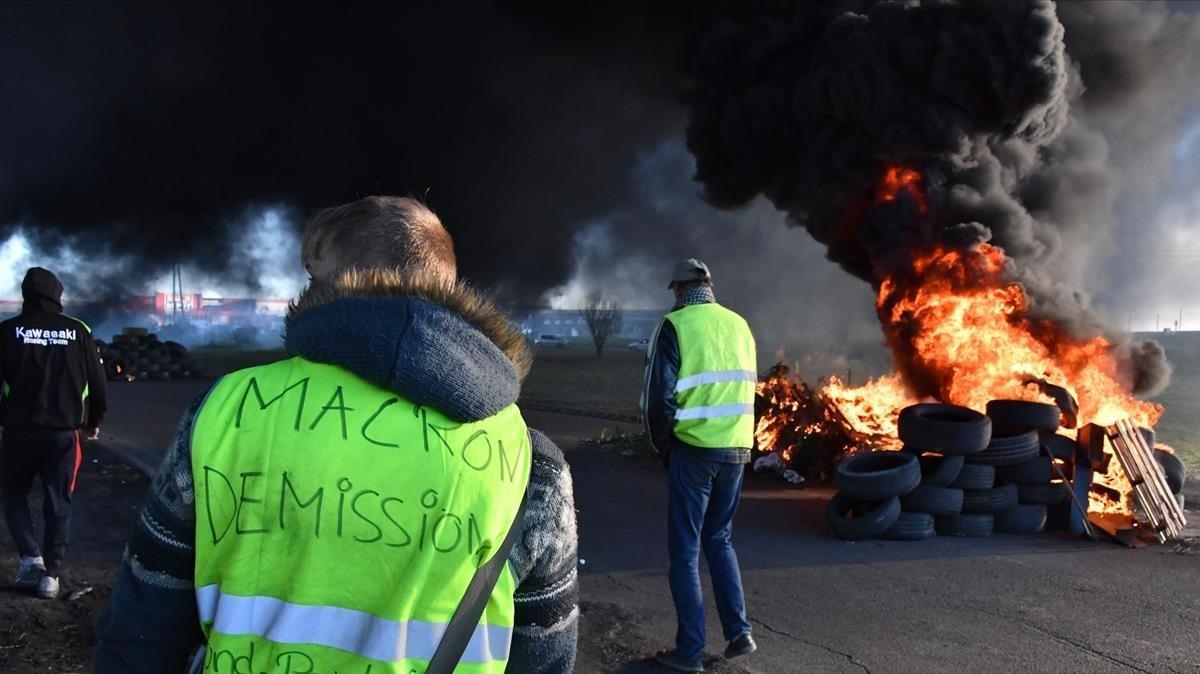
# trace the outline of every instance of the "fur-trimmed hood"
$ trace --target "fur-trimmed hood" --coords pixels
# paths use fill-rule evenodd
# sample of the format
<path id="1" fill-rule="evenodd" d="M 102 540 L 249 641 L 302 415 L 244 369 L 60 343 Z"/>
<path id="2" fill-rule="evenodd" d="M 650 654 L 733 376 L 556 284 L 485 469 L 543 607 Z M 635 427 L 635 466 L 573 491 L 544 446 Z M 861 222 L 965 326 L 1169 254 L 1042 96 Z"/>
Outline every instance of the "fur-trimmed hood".
<path id="1" fill-rule="evenodd" d="M 454 283 L 388 270 L 350 270 L 331 283 L 312 283 L 290 307 L 285 323 L 285 345 L 290 353 L 313 361 L 334 364 L 420 404 L 427 404 L 460 421 L 475 421 L 492 415 L 518 399 L 520 384 L 532 362 L 532 354 L 524 337 L 491 301 L 462 282 Z"/>

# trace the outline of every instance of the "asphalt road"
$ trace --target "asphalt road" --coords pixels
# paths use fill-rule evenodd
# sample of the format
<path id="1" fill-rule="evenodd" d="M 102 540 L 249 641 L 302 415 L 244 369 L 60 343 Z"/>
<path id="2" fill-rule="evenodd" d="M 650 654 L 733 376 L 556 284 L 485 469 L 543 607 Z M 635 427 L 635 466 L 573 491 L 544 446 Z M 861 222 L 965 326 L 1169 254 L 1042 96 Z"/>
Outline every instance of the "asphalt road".
<path id="1" fill-rule="evenodd" d="M 710 656 L 710 672 L 1146 671 L 1151 672 L 1200 672 L 1200 542 L 1134 550 L 1052 534 L 1024 537 L 997 535 L 984 539 L 937 539 L 921 542 L 841 542 L 826 535 L 821 517 L 827 492 L 791 488 L 777 481 L 750 475 L 734 529 L 750 613 L 760 652 L 730 664 Z M 565 450 L 574 475 L 580 526 L 582 614 L 578 672 L 659 672 L 648 658 L 674 638 L 674 617 L 665 572 L 665 474 L 653 464 L 580 444 L 614 423 L 555 414 L 528 412 L 529 424 L 546 432 Z M 207 386 L 195 381 L 122 384 L 110 387 L 113 411 L 103 439 L 147 465 L 156 465 L 184 406 Z M 714 656 L 724 647 L 710 597 L 708 650 Z"/>

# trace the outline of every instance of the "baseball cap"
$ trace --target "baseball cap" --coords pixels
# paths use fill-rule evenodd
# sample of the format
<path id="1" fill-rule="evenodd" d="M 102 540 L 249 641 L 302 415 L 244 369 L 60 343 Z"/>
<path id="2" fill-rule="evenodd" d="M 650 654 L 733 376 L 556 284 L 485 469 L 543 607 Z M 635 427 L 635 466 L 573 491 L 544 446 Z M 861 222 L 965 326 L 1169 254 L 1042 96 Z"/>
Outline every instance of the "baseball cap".
<path id="1" fill-rule="evenodd" d="M 677 263 L 674 269 L 668 289 L 679 283 L 690 283 L 700 281 L 711 281 L 711 274 L 706 264 L 694 258 L 688 258 Z"/>

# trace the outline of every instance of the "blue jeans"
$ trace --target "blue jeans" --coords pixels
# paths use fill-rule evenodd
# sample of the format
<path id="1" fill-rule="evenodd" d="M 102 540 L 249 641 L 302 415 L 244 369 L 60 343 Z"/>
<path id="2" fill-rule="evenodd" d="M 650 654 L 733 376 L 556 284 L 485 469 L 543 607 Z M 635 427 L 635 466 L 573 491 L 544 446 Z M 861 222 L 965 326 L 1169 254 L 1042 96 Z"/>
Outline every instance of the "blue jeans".
<path id="1" fill-rule="evenodd" d="M 670 559 L 669 580 L 678 620 L 676 651 L 680 656 L 694 660 L 701 659 L 706 635 L 706 622 L 699 575 L 699 555 L 702 547 L 707 560 L 720 619 L 726 641 L 752 632 L 747 617 L 737 557 L 731 544 L 732 521 L 739 503 L 745 464 L 723 463 L 706 459 L 691 451 L 676 449 L 671 453 L 669 469 L 668 542 Z"/>

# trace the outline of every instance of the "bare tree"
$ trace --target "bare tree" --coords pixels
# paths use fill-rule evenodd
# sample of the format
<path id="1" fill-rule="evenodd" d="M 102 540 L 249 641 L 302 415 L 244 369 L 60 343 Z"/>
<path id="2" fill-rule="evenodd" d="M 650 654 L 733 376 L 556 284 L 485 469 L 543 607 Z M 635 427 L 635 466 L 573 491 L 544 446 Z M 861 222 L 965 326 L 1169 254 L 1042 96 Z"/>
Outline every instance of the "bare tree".
<path id="1" fill-rule="evenodd" d="M 623 321 L 623 312 L 619 302 L 606 296 L 602 291 L 597 290 L 590 293 L 583 308 L 578 311 L 584 320 L 592 336 L 597 357 L 602 357 L 603 349 L 608 340 L 620 331 Z"/>

